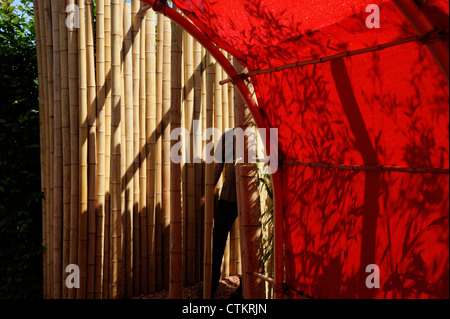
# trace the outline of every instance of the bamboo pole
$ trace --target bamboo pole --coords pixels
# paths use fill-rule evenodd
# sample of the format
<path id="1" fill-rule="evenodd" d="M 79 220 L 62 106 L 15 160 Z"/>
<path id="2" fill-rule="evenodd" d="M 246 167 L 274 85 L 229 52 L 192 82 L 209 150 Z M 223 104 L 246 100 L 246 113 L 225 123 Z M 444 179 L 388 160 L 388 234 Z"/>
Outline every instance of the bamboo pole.
<path id="1" fill-rule="evenodd" d="M 214 168 L 213 163 L 205 165 L 205 204 L 204 247 L 204 268 L 203 280 L 204 284 L 203 289 L 203 299 L 211 299 L 211 282 L 212 260 L 212 233 L 213 225 L 214 203 Z M 212 64 L 216 61 L 207 53 L 207 79 L 206 83 L 207 95 L 207 101 L 206 106 L 207 108 L 206 123 L 207 128 L 213 128 L 214 124 L 214 95 L 215 73 L 215 68 Z M 215 140 L 213 136 L 211 140 Z"/>
<path id="2" fill-rule="evenodd" d="M 169 299 L 181 299 L 183 296 L 183 277 L 182 273 L 183 268 L 182 259 L 182 231 L 181 208 L 181 164 L 171 161 L 170 168 L 170 226 L 170 272 Z M 181 27 L 172 23 L 171 67 L 172 86 L 171 93 L 171 107 L 170 111 L 171 117 L 171 124 L 170 124 L 172 131 L 181 127 L 181 103 L 182 88 L 181 71 L 183 40 L 182 42 L 183 33 Z M 172 141 L 172 147 L 179 141 Z"/>
<path id="3" fill-rule="evenodd" d="M 231 240 L 230 245 L 230 275 L 235 275 L 240 274 L 238 267 L 240 255 L 238 246 L 239 244 L 239 219 L 236 220 L 232 227 L 230 235 Z M 231 85 L 227 85 L 228 89 L 228 112 L 229 118 L 228 123 L 230 128 L 233 128 L 235 126 L 234 117 L 234 93 L 233 89 Z M 228 53 L 228 58 L 232 64 L 233 62 L 233 57 Z"/>
<path id="4" fill-rule="evenodd" d="M 47 211 L 45 195 L 45 191 L 48 186 L 47 173 L 47 164 L 48 158 L 47 154 L 46 141 L 48 128 L 46 125 L 48 98 L 47 75 L 46 71 L 47 67 L 45 53 L 45 27 L 43 24 L 43 6 L 42 1 L 34 0 L 33 3 L 36 28 L 36 45 L 38 62 L 39 100 L 40 133 L 40 150 L 41 172 L 41 191 L 44 192 L 44 197 L 42 200 L 42 228 L 43 244 L 45 245 L 47 241 L 47 233 L 46 222 L 48 212 Z M 46 265 L 46 254 L 44 250 L 43 255 L 43 282 L 47 282 Z M 47 294 L 45 283 L 43 286 L 43 297 L 47 298 Z"/>
<path id="5" fill-rule="evenodd" d="M 163 238 L 163 287 L 168 290 L 169 286 L 169 282 L 170 246 L 170 164 L 170 146 L 171 142 L 170 137 L 170 128 L 171 86 L 171 20 L 164 16 L 164 31 L 163 50 L 164 54 L 163 59 L 163 124 L 162 141 L 163 145 L 162 160 L 163 164 L 162 185 L 163 194 L 162 195 L 162 204 L 164 225 Z"/>
<path id="6" fill-rule="evenodd" d="M 163 111 L 162 113 L 163 89 L 162 83 L 163 77 L 163 62 L 164 52 L 163 48 L 164 38 L 164 16 L 161 14 L 157 14 L 157 66 L 156 83 L 157 87 L 156 98 L 157 137 L 156 146 L 156 178 L 155 191 L 156 201 L 155 205 L 156 213 L 156 275 L 156 289 L 162 289 L 163 285 L 162 240 L 162 163 L 162 127 Z"/>
<path id="7" fill-rule="evenodd" d="M 122 52 L 122 59 L 121 78 L 122 84 L 121 93 L 122 97 L 121 102 L 121 142 L 120 146 L 121 162 L 121 209 L 122 229 L 121 246 L 122 252 L 121 279 L 122 284 L 120 292 L 121 296 L 125 296 L 127 287 L 127 278 L 128 257 L 129 251 L 127 242 L 129 242 L 128 237 L 129 232 L 128 228 L 130 224 L 128 221 L 130 214 L 127 207 L 130 196 L 127 190 L 128 179 L 127 174 L 127 142 L 126 137 L 127 133 L 126 122 L 126 96 L 125 66 L 126 63 L 125 58 L 125 33 L 123 32 L 124 28 L 124 19 L 122 18 L 121 23 L 121 31 L 122 29 L 121 38 L 123 51 Z M 121 12 L 120 11 L 121 17 L 124 17 L 125 2 L 121 2 L 120 6 Z"/>
<path id="8" fill-rule="evenodd" d="M 126 284 L 125 297 L 132 297 L 133 293 L 133 282 L 134 242 L 133 222 L 134 218 L 133 210 L 134 202 L 134 127 L 133 82 L 133 70 L 132 47 L 132 42 L 131 7 L 130 3 L 124 3 L 124 27 L 123 31 L 124 37 L 124 66 L 125 88 L 125 115 L 126 137 L 126 190 L 125 194 L 126 198 L 126 228 L 125 247 L 126 259 L 125 263 L 126 269 Z"/>
<path id="9" fill-rule="evenodd" d="M 201 78 L 202 102 L 201 109 L 202 107 L 202 132 L 208 128 L 206 120 L 207 116 L 207 73 L 206 75 L 207 67 L 207 53 L 206 49 L 202 46 L 201 48 L 202 60 Z M 205 226 L 205 210 L 204 205 L 201 209 L 201 247 L 200 251 L 201 255 L 201 258 L 204 259 L 205 243 Z M 203 158 L 203 150 L 206 146 L 206 142 L 202 137 L 202 142 L 201 147 L 202 153 L 202 186 L 201 193 L 203 197 L 205 194 L 205 183 L 206 181 L 205 162 Z M 204 264 L 203 260 L 202 260 L 201 269 L 201 277 L 203 280 L 204 268 Z"/>
<path id="10" fill-rule="evenodd" d="M 183 283 L 186 284 L 187 282 L 187 244 L 187 192 L 187 157 L 187 153 L 185 148 L 182 152 L 183 154 L 181 161 L 181 176 L 182 182 L 181 192 L 182 208 L 181 215 L 183 231 L 182 246 L 183 253 L 182 257 L 183 271 Z M 183 29 L 182 34 L 183 44 L 183 48 L 181 54 L 182 63 L 181 72 L 182 89 L 181 120 L 181 129 L 183 130 L 183 134 L 181 136 L 181 141 L 182 145 L 186 145 L 188 136 L 186 133 L 186 99 L 184 90 L 186 81 L 185 80 L 185 52 L 184 48 L 185 44 L 185 32 Z"/>
<path id="11" fill-rule="evenodd" d="M 148 159 L 147 162 L 147 226 L 148 260 L 148 285 L 147 292 L 151 293 L 155 292 L 156 280 L 155 274 L 156 270 L 155 245 L 155 223 L 156 219 L 155 212 L 155 190 L 156 168 L 156 127 L 157 125 L 156 118 L 156 43 L 155 20 L 156 16 L 154 10 L 147 10 L 145 19 L 146 25 L 146 90 L 147 97 L 146 102 L 146 136 L 149 141 L 147 148 Z"/>
<path id="12" fill-rule="evenodd" d="M 261 229 L 259 200 L 257 186 L 257 172 L 248 163 L 249 145 L 248 136 L 245 135 L 244 146 L 244 151 L 245 157 L 243 163 L 236 164 L 236 177 L 239 182 L 237 191 L 240 197 L 238 198 L 240 207 L 239 218 L 242 259 L 243 295 L 244 299 L 260 299 L 264 298 L 264 284 L 260 279 L 247 275 L 253 272 L 262 273 L 261 256 Z M 235 127 L 241 127 L 244 131 L 250 127 L 251 114 L 242 98 L 239 94 L 235 94 Z M 238 63 L 235 68 L 239 68 Z"/>
<path id="13" fill-rule="evenodd" d="M 54 206 L 53 217 L 53 289 L 53 298 L 60 299 L 62 295 L 62 244 L 62 217 L 63 206 L 62 155 L 61 108 L 61 70 L 60 47 L 59 16 L 59 3 L 55 0 L 51 0 L 52 26 L 53 54 L 53 83 L 54 93 L 53 97 L 54 117 L 54 161 L 53 168 L 54 172 L 53 181 L 54 193 L 53 202 Z"/>
<path id="14" fill-rule="evenodd" d="M 201 212 L 200 199 L 202 195 L 202 166 L 201 162 L 202 132 L 202 80 L 201 76 L 202 62 L 202 57 L 201 46 L 199 42 L 194 40 L 193 51 L 193 60 L 194 68 L 193 72 L 194 96 L 194 105 L 193 109 L 194 113 L 193 119 L 198 124 L 193 127 L 193 143 L 191 160 L 193 161 L 195 176 L 195 196 L 194 200 L 195 206 L 195 276 L 195 282 L 201 282 L 201 276 L 202 254 L 201 245 L 202 241 L 201 232 L 202 227 L 201 220 Z"/>
<path id="15" fill-rule="evenodd" d="M 193 145 L 192 141 L 194 106 L 194 80 L 193 76 L 194 70 L 193 45 L 193 38 L 189 34 L 185 33 L 185 76 L 185 95 L 186 111 L 185 115 L 186 125 L 185 127 L 189 134 L 187 144 L 189 148 L 188 152 L 189 156 L 186 167 L 187 167 L 187 179 L 186 191 L 187 195 L 186 202 L 187 206 L 186 210 L 187 218 L 187 240 L 186 263 L 187 269 L 186 278 L 187 284 L 192 284 L 195 280 L 195 231 L 196 233 L 195 224 L 195 167 L 193 161 Z"/>
<path id="16" fill-rule="evenodd" d="M 226 132 L 229 127 L 229 110 L 228 89 L 228 85 L 221 86 L 222 92 L 222 101 L 223 123 L 223 131 L 221 132 Z M 228 235 L 227 242 L 225 247 L 224 256 L 223 266 L 222 277 L 223 278 L 229 277 L 230 273 L 231 253 L 231 231 Z M 222 75 L 222 78 L 226 76 L 226 72 L 222 69 L 221 71 Z"/>
<path id="17" fill-rule="evenodd" d="M 105 202 L 104 237 L 104 251 L 103 274 L 103 279 L 102 298 L 105 299 L 109 298 L 109 289 L 110 249 L 111 245 L 110 226 L 111 204 L 111 188 L 110 184 L 111 178 L 111 80 L 112 76 L 111 61 L 111 0 L 104 0 L 104 29 L 105 61 L 105 132 L 105 177 L 104 181 L 105 193 Z"/>
<path id="18" fill-rule="evenodd" d="M 63 175 L 63 232 L 62 237 L 63 243 L 62 258 L 62 268 L 65 268 L 69 264 L 70 246 L 70 218 L 71 196 L 71 165 L 70 132 L 70 118 L 69 95 L 68 59 L 68 38 L 67 29 L 65 26 L 66 15 L 64 6 L 60 4 L 58 9 L 59 14 L 60 51 L 61 75 L 61 119 L 62 141 Z M 67 299 L 68 297 L 68 290 L 65 281 L 68 273 L 64 271 L 62 273 L 62 298 Z"/>
<path id="19" fill-rule="evenodd" d="M 133 199 L 133 256 L 133 292 L 135 295 L 139 295 L 140 287 L 139 279 L 140 275 L 140 244 L 139 240 L 140 234 L 139 224 L 140 220 L 139 214 L 140 187 L 140 165 L 139 161 L 140 145 L 140 122 L 139 118 L 140 100 L 140 52 L 141 48 L 140 39 L 141 34 L 140 29 L 140 17 L 139 12 L 140 4 L 140 0 L 131 0 L 132 38 L 132 78 L 133 100 L 133 178 L 133 193 L 131 194 Z"/>
<path id="20" fill-rule="evenodd" d="M 207 124 L 206 120 L 207 116 L 207 75 L 207 58 L 208 54 L 205 48 L 201 47 L 202 61 L 201 78 L 201 82 L 202 100 L 201 104 L 202 112 L 201 110 L 202 116 L 202 132 L 204 131 L 203 130 L 207 129 Z M 206 145 L 206 141 L 202 139 L 202 146 L 201 144 L 202 151 Z"/>
<path id="21" fill-rule="evenodd" d="M 68 28 L 68 39 L 69 43 L 68 48 L 68 61 L 69 83 L 69 98 L 70 120 L 70 139 L 71 161 L 71 195 L 70 218 L 70 249 L 69 264 L 78 264 L 78 229 L 79 205 L 79 119 L 79 115 L 78 70 L 78 64 L 79 60 L 78 51 L 78 28 Z M 74 289 L 70 289 L 68 295 L 68 299 L 74 299 L 76 296 L 76 292 Z M 70 0 L 69 5 L 75 5 L 75 0 Z"/>
<path id="22" fill-rule="evenodd" d="M 140 242 L 140 257 L 139 261 L 140 265 L 139 273 L 140 283 L 140 294 L 147 294 L 147 270 L 148 266 L 147 229 L 147 162 L 146 121 L 146 67 L 146 32 L 145 13 L 139 12 L 140 20 L 140 87 L 139 120 L 140 131 L 139 146 L 139 161 L 140 170 L 139 187 L 140 191 L 139 200 L 139 208 Z M 140 1 L 140 11 L 144 7 L 144 3 Z"/>
<path id="23" fill-rule="evenodd" d="M 49 267 L 49 237 L 50 233 L 49 224 L 49 217 L 51 213 L 50 208 L 50 202 L 49 197 L 51 192 L 50 187 L 50 134 L 52 134 L 50 126 L 49 127 L 50 99 L 51 91 L 49 86 L 50 80 L 49 66 L 50 62 L 47 55 L 48 48 L 47 43 L 47 27 L 45 23 L 45 12 L 44 7 L 45 5 L 44 0 L 39 0 L 39 16 L 42 39 L 41 43 L 42 47 L 43 72 L 44 76 L 44 83 L 43 83 L 45 98 L 45 111 L 44 126 L 46 130 L 45 141 L 44 139 L 45 147 L 44 151 L 45 155 L 45 203 L 44 201 L 45 209 L 45 214 L 43 214 L 43 246 L 46 248 L 43 253 L 43 294 L 44 298 L 50 298 L 49 283 L 50 279 L 49 274 L 50 274 Z"/>
<path id="24" fill-rule="evenodd" d="M 96 9 L 97 37 L 97 127 L 97 151 L 98 165 L 97 169 L 96 198 L 97 205 L 96 208 L 96 245 L 95 250 L 96 254 L 95 263 L 95 291 L 94 298 L 101 299 L 103 295 L 103 276 L 104 250 L 105 242 L 104 238 L 105 228 L 105 155 L 106 151 L 105 122 L 105 102 L 106 92 L 105 55 L 106 51 L 105 42 L 105 0 L 98 0 Z"/>
<path id="25" fill-rule="evenodd" d="M 96 122 L 97 114 L 96 85 L 95 70 L 96 64 L 95 59 L 94 36 L 93 23 L 94 25 L 93 6 L 93 2 L 85 2 L 86 9 L 86 50 L 87 72 L 88 104 L 88 247 L 87 270 L 87 298 L 91 300 L 94 296 L 95 284 L 95 257 L 96 235 L 96 190 L 97 168 Z"/>
<path id="26" fill-rule="evenodd" d="M 122 47 L 121 34 L 121 19 L 120 0 L 111 0 L 111 16 L 112 42 L 111 61 L 112 83 L 112 100 L 111 119 L 112 135 L 111 174 L 111 247 L 111 253 L 110 292 L 109 296 L 116 299 L 120 297 L 120 272 L 122 260 L 121 237 L 121 231 L 122 227 L 121 218 L 121 177 L 120 173 L 121 157 L 120 151 L 121 135 L 121 97 L 122 93 L 121 76 L 121 51 Z"/>
<path id="27" fill-rule="evenodd" d="M 43 284 L 46 285 L 46 293 L 48 298 L 53 298 L 53 285 L 52 276 L 53 271 L 52 267 L 53 259 L 52 260 L 53 252 L 53 232 L 52 228 L 53 222 L 53 179 L 54 173 L 53 169 L 54 157 L 54 146 L 53 144 L 54 134 L 53 115 L 54 111 L 53 107 L 54 103 L 53 82 L 53 52 L 52 29 L 52 18 L 51 13 L 50 0 L 44 0 L 44 19 L 46 44 L 47 76 L 48 98 L 48 113 L 46 126 L 47 126 L 50 134 L 47 134 L 48 174 L 48 188 L 46 191 L 47 211 L 46 230 L 47 228 L 46 258 L 47 281 Z"/>
<path id="28" fill-rule="evenodd" d="M 87 258 L 88 230 L 88 220 L 87 216 L 88 210 L 88 125 L 88 105 L 87 82 L 87 77 L 86 73 L 87 69 L 86 39 L 85 10 L 84 1 L 78 0 L 80 24 L 79 33 L 79 122 L 79 154 L 80 158 L 79 165 L 79 179 L 80 185 L 79 198 L 80 204 L 79 208 L 78 263 L 80 270 L 80 287 L 77 291 L 77 298 L 82 299 L 86 298 Z"/>

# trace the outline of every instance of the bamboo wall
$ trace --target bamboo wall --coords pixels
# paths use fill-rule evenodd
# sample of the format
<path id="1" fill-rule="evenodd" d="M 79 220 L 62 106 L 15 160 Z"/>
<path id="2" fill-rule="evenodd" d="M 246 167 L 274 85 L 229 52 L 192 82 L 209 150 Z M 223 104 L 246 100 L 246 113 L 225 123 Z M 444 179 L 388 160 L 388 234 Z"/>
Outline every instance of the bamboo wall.
<path id="1" fill-rule="evenodd" d="M 195 40 L 164 17 L 149 10 L 142 12 L 143 5 L 137 0 L 128 3 L 121 0 L 97 0 L 95 11 L 92 1 L 34 0 L 37 40 L 40 100 L 42 188 L 46 195 L 43 202 L 44 298 L 127 298 L 170 288 L 170 297 L 181 298 L 181 286 L 205 280 L 209 275 L 213 205 L 209 199 L 213 190 L 211 171 L 212 166 L 201 163 L 171 163 L 170 149 L 176 141 L 170 141 L 170 132 L 177 127 L 186 128 L 191 134 L 182 138 L 192 140 L 207 127 L 216 127 L 222 131 L 234 125 L 233 88 L 228 85 L 217 85 L 227 75 Z M 241 273 L 239 228 L 237 224 L 233 229 L 226 250 L 223 271 L 224 276 Z M 68 264 L 78 265 L 80 270 L 80 289 L 67 289 Z M 67 27 L 66 5 L 78 5 L 80 23 L 71 29 Z M 200 206 L 200 196 L 209 195 L 205 208 Z M 193 120 L 200 120 L 200 127 L 194 131 Z"/>

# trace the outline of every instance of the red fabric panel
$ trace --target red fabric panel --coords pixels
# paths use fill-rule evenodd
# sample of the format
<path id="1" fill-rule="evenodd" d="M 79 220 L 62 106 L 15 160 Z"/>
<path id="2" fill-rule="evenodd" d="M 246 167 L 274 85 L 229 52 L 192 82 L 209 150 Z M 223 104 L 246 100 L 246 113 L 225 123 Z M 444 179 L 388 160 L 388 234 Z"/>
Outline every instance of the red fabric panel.
<path id="1" fill-rule="evenodd" d="M 402 173 L 376 173 L 356 172 L 328 169 L 316 169 L 288 166 L 285 172 L 288 196 L 286 214 L 286 268 L 287 282 L 298 290 L 317 298 L 448 298 L 448 232 L 449 226 L 448 175 L 413 175 Z M 377 264 L 380 268 L 380 289 L 366 289 L 365 282 L 369 274 L 365 272 L 368 264 Z"/>
<path id="2" fill-rule="evenodd" d="M 283 165 L 285 216 L 286 273 L 288 285 L 317 298 L 432 298 L 449 296 L 448 220 L 449 198 L 449 175 L 397 173 L 362 172 Z M 378 51 L 315 65 L 252 77 L 259 105 L 271 126 L 279 128 L 280 152 L 286 159 L 315 163 L 322 162 L 338 164 L 449 168 L 449 85 L 427 48 L 418 41 Z M 240 59 L 252 71 L 373 46 L 415 35 L 415 31 L 391 1 L 323 0 L 290 1 L 280 0 L 174 0 L 175 4 L 218 45 Z M 448 28 L 448 0 L 421 1 L 422 11 L 437 28 Z M 367 289 L 365 267 L 376 263 L 380 268 L 381 289 Z M 368 14 L 365 9 L 368 4 L 379 4 L 381 29 L 368 29 L 365 22 Z"/>

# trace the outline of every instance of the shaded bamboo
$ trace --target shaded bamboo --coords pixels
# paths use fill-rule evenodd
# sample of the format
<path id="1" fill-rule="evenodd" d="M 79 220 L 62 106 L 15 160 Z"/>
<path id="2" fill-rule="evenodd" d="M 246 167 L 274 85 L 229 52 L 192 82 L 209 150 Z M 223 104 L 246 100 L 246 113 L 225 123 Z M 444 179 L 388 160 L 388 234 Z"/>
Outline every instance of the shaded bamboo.
<path id="1" fill-rule="evenodd" d="M 105 226 L 105 173 L 106 135 L 105 120 L 106 105 L 105 101 L 106 95 L 106 80 L 105 57 L 106 53 L 105 38 L 105 0 L 98 0 L 96 9 L 97 53 L 97 144 L 97 158 L 98 162 L 97 171 L 96 194 L 96 245 L 95 250 L 96 254 L 95 263 L 95 284 L 94 297 L 100 300 L 103 296 L 103 274 L 104 270 Z"/>
<path id="2" fill-rule="evenodd" d="M 204 254 L 203 283 L 204 281 L 203 290 L 203 299 L 211 299 L 212 250 L 212 233 L 213 225 L 214 203 L 214 163 L 207 163 L 205 166 L 205 201 L 204 248 Z M 213 128 L 214 124 L 214 96 L 215 74 L 214 59 L 207 53 L 207 71 L 206 69 L 207 77 L 206 86 L 207 92 L 206 101 L 207 99 L 206 108 L 207 106 L 206 125 L 209 128 Z M 212 136 L 210 140 L 214 140 L 214 136 Z"/>
<path id="3" fill-rule="evenodd" d="M 105 61 L 105 82 L 104 86 L 105 90 L 105 153 L 105 175 L 104 182 L 105 192 L 104 239 L 104 251 L 103 274 L 103 281 L 102 298 L 105 299 L 109 298 L 109 282 L 110 256 L 111 238 L 110 234 L 111 206 L 111 187 L 110 183 L 111 179 L 111 98 L 112 94 L 111 83 L 112 76 L 111 61 L 111 0 L 104 0 L 104 29 Z"/>
<path id="4" fill-rule="evenodd" d="M 156 236 L 155 235 L 156 241 L 155 243 L 156 247 L 156 289 L 163 289 L 163 265 L 162 236 L 163 232 L 162 221 L 163 223 L 162 214 L 162 149 L 163 105 L 163 62 L 164 52 L 163 48 L 164 38 L 164 16 L 161 14 L 157 14 L 157 24 L 158 28 L 157 33 L 157 51 L 156 98 L 156 121 L 157 125 L 156 144 L 156 171 L 155 194 Z"/>
<path id="5" fill-rule="evenodd" d="M 77 264 L 78 256 L 78 234 L 79 202 L 79 126 L 79 85 L 78 80 L 79 76 L 78 71 L 79 58 L 78 49 L 78 28 L 68 28 L 68 62 L 69 84 L 69 98 L 70 120 L 70 135 L 71 165 L 71 194 L 70 217 L 70 249 L 69 264 Z M 76 289 L 70 289 L 68 293 L 68 298 L 73 300 L 76 296 Z M 75 5 L 75 0 L 70 0 L 68 5 Z"/>
<path id="6" fill-rule="evenodd" d="M 97 168 L 97 152 L 96 129 L 97 115 L 96 78 L 95 71 L 96 67 L 94 41 L 94 29 L 93 2 L 85 2 L 86 28 L 86 51 L 87 73 L 88 112 L 88 202 L 88 244 L 86 297 L 91 300 L 94 296 L 95 284 L 95 257 L 96 235 L 96 190 Z"/>
<path id="7" fill-rule="evenodd" d="M 223 122 L 223 131 L 221 132 L 225 132 L 230 128 L 229 121 L 229 111 L 228 88 L 228 84 L 221 86 L 222 92 L 222 110 L 223 114 L 222 118 Z M 230 275 L 230 265 L 232 257 L 231 256 L 231 231 L 229 232 L 224 252 L 222 276 L 224 279 Z M 222 68 L 221 73 L 222 78 L 226 77 L 226 73 Z M 226 169 L 225 164 L 223 169 Z M 225 52 L 222 53 L 226 54 Z M 226 176 L 226 174 L 223 175 Z"/>
<path id="8" fill-rule="evenodd" d="M 132 297 L 133 293 L 133 276 L 134 234 L 133 230 L 134 218 L 133 210 L 134 202 L 134 121 L 133 88 L 133 70 L 132 47 L 132 39 L 131 8 L 130 3 L 124 3 L 123 20 L 124 24 L 123 27 L 124 41 L 123 54 L 124 66 L 123 71 L 125 84 L 124 88 L 125 110 L 126 146 L 126 174 L 125 185 L 126 189 L 125 194 L 126 202 L 125 221 L 126 219 L 125 252 L 126 256 L 125 263 L 126 280 L 125 297 Z"/>
<path id="9" fill-rule="evenodd" d="M 181 164 L 171 160 L 170 169 L 170 239 L 170 273 L 169 298 L 174 299 L 181 299 L 183 296 L 183 283 L 182 244 L 182 233 L 181 206 Z M 182 80 L 181 80 L 183 33 L 181 27 L 172 23 L 171 65 L 171 105 L 170 109 L 171 119 L 170 130 L 178 130 L 181 126 L 181 112 Z M 173 147 L 179 141 L 173 140 L 171 146 Z"/>
<path id="10" fill-rule="evenodd" d="M 53 122 L 54 126 L 53 137 L 54 137 L 53 144 L 54 150 L 53 155 L 54 159 L 53 166 L 53 212 L 53 220 L 52 231 L 53 247 L 52 266 L 53 298 L 60 299 L 62 295 L 62 239 L 63 197 L 62 154 L 61 103 L 61 75 L 60 52 L 59 12 L 59 3 L 55 0 L 51 0 L 52 29 L 53 55 Z"/>
<path id="11" fill-rule="evenodd" d="M 79 207 L 78 264 L 80 271 L 80 287 L 77 291 L 77 298 L 82 299 L 86 298 L 87 261 L 88 239 L 88 150 L 88 103 L 87 80 L 87 65 L 86 42 L 85 10 L 84 1 L 80 0 L 78 2 L 80 23 L 79 27 L 79 159 L 79 188 L 80 186 L 79 197 L 80 205 Z"/>
<path id="12" fill-rule="evenodd" d="M 170 146 L 171 142 L 170 137 L 170 125 L 171 117 L 170 115 L 171 99 L 171 22 L 169 18 L 165 17 L 164 20 L 163 61 L 163 96 L 162 103 L 163 108 L 162 157 L 163 168 L 162 177 L 162 203 L 163 227 L 163 287 L 168 290 L 169 287 L 170 240 L 170 154 Z"/>
<path id="13" fill-rule="evenodd" d="M 132 33 L 132 67 L 133 111 L 133 152 L 133 162 L 132 166 L 133 174 L 133 192 L 131 195 L 133 199 L 133 238 L 135 239 L 133 242 L 133 292 L 135 295 L 139 295 L 140 287 L 139 279 L 140 267 L 140 243 L 139 239 L 140 235 L 140 216 L 139 205 L 140 195 L 140 165 L 139 161 L 140 145 L 140 121 L 139 117 L 140 101 L 140 54 L 141 48 L 140 39 L 141 35 L 140 26 L 140 16 L 139 12 L 140 4 L 140 0 L 131 0 L 131 16 L 132 26 L 130 30 Z"/>
<path id="14" fill-rule="evenodd" d="M 42 232 L 43 244 L 46 245 L 47 241 L 47 224 L 46 222 L 48 214 L 45 193 L 49 183 L 47 178 L 48 166 L 47 168 L 48 163 L 47 146 L 46 147 L 48 130 L 46 119 L 47 115 L 48 98 L 47 73 L 47 64 L 45 52 L 45 26 L 43 22 L 43 4 L 42 0 L 34 0 L 33 3 L 36 28 L 36 52 L 38 60 L 38 70 L 39 92 L 39 110 L 40 132 L 40 152 L 41 174 L 41 190 L 44 194 L 42 201 Z M 47 291 L 45 283 L 47 282 L 46 256 L 47 255 L 44 249 L 43 256 L 43 290 L 43 297 L 47 299 Z"/>
<path id="15" fill-rule="evenodd" d="M 70 224 L 71 190 L 71 156 L 70 133 L 70 118 L 69 95 L 68 55 L 68 37 L 67 30 L 64 26 L 66 18 L 65 7 L 61 5 L 58 9 L 59 13 L 59 17 L 60 51 L 61 75 L 61 122 L 62 144 L 63 179 L 63 210 L 62 214 L 63 228 L 62 238 L 63 242 L 62 257 L 62 298 L 67 299 L 68 297 L 68 289 L 65 283 L 68 273 L 63 271 L 68 264 L 69 266 L 70 248 Z"/>
<path id="16" fill-rule="evenodd" d="M 110 298 L 120 298 L 121 284 L 121 274 L 120 274 L 122 259 L 122 243 L 121 196 L 121 156 L 120 152 L 121 136 L 121 101 L 122 91 L 121 68 L 121 50 L 122 46 L 121 33 L 121 19 L 120 0 L 111 0 L 111 31 L 112 40 L 111 63 L 112 81 L 111 130 L 112 137 L 111 146 L 111 216 L 110 221 L 111 225 L 110 280 Z"/>
<path id="17" fill-rule="evenodd" d="M 147 274 L 148 263 L 147 232 L 147 154 L 146 131 L 146 85 L 146 32 L 145 13 L 139 12 L 140 22 L 140 81 L 139 124 L 140 128 L 139 147 L 139 164 L 140 168 L 139 173 L 140 174 L 139 181 L 139 216 L 140 242 L 139 263 L 140 267 L 139 272 L 139 279 L 140 294 L 147 294 Z M 140 10 L 144 7 L 144 3 L 140 1 Z"/>
<path id="18" fill-rule="evenodd" d="M 193 49 L 193 60 L 194 68 L 192 76 L 193 78 L 194 93 L 193 120 L 197 123 L 193 127 L 192 138 L 193 136 L 193 143 L 191 160 L 194 164 L 195 186 L 195 195 L 194 199 L 195 207 L 195 268 L 195 282 L 200 282 L 202 273 L 201 271 L 203 262 L 202 261 L 202 249 L 201 249 L 203 238 L 201 237 L 202 221 L 200 201 L 202 194 L 202 169 L 201 158 L 202 136 L 202 80 L 201 76 L 202 66 L 202 57 L 201 46 L 198 41 L 194 40 Z"/>
<path id="19" fill-rule="evenodd" d="M 243 288 L 243 297 L 246 299 L 260 299 L 264 298 L 264 283 L 257 277 L 247 275 L 254 272 L 262 273 L 261 252 L 261 229 L 259 200 L 257 186 L 257 172 L 252 165 L 248 165 L 249 145 L 249 137 L 245 134 L 244 145 L 244 159 L 236 165 L 236 177 L 238 184 L 239 217 L 242 264 Z M 255 129 L 251 122 L 251 115 L 240 94 L 236 92 L 234 100 L 235 106 L 235 127 L 239 127 L 245 130 L 249 128 L 254 130 Z M 243 69 L 236 61 L 236 69 Z"/>
<path id="20" fill-rule="evenodd" d="M 148 277 L 147 292 L 151 293 L 155 292 L 156 281 L 156 276 L 155 240 L 155 224 L 156 220 L 155 211 L 155 190 L 156 168 L 156 128 L 157 124 L 156 119 L 156 57 L 155 42 L 156 38 L 155 21 L 156 16 L 154 10 L 147 10 L 145 19 L 146 27 L 146 43 L 145 41 L 146 54 L 146 138 L 149 139 L 149 144 L 147 144 L 147 235 L 148 260 Z"/>
<path id="21" fill-rule="evenodd" d="M 193 75 L 194 71 L 193 43 L 194 41 L 191 35 L 185 33 L 184 61 L 185 65 L 184 75 L 185 81 L 185 127 L 188 133 L 186 144 L 188 148 L 187 151 L 188 154 L 186 168 L 186 216 L 187 220 L 186 239 L 186 280 L 187 284 L 192 284 L 195 280 L 195 234 L 196 232 L 195 225 L 195 167 L 193 161 L 193 134 L 194 98 L 194 79 Z"/>

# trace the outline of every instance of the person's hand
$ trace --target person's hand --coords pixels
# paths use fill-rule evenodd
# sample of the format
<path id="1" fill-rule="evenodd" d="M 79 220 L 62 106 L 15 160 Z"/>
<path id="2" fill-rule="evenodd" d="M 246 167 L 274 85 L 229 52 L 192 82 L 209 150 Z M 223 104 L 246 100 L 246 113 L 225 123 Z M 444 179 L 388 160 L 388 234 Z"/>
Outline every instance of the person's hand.
<path id="1" fill-rule="evenodd" d="M 202 196 L 200 199 L 200 204 L 202 208 L 205 204 L 205 196 Z"/>

